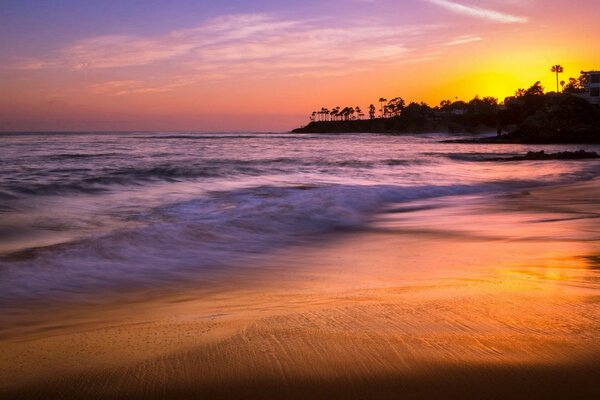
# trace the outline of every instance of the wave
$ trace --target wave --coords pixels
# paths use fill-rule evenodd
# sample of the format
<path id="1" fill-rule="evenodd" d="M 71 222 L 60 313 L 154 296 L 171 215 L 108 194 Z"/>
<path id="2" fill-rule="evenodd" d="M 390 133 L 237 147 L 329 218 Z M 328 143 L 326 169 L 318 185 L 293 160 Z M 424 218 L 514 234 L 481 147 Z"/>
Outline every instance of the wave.
<path id="1" fill-rule="evenodd" d="M 168 164 L 143 167 L 123 167 L 110 170 L 105 169 L 97 170 L 87 168 L 57 168 L 44 171 L 49 174 L 46 180 L 43 176 L 39 177 L 33 182 L 26 181 L 22 182 L 8 182 L 3 185 L 7 196 L 17 197 L 13 194 L 41 196 L 52 196 L 70 194 L 97 194 L 110 191 L 112 186 L 118 185 L 123 186 L 134 186 L 158 181 L 174 182 L 188 179 L 218 177 L 226 176 L 228 171 L 223 171 L 219 166 L 203 165 L 189 166 Z M 63 175 L 60 180 L 53 175 L 57 173 Z M 254 171 L 246 169 L 245 174 L 250 174 Z"/>
<path id="2" fill-rule="evenodd" d="M 178 182 L 203 178 L 230 178 L 236 176 L 258 176 L 264 174 L 286 174 L 300 172 L 329 172 L 333 169 L 369 169 L 379 166 L 405 166 L 426 164 L 432 162 L 425 160 L 390 160 L 372 161 L 353 159 L 348 160 L 302 159 L 281 157 L 275 158 L 247 160 L 231 159 L 205 159 L 194 161 L 182 161 L 151 164 L 144 166 L 107 167 L 105 163 L 96 165 L 92 163 L 79 165 L 64 164 L 46 167 L 35 175 L 35 179 L 11 180 L 1 185 L 5 196 L 0 196 L 0 200 L 9 196 L 25 195 L 40 196 L 52 196 L 70 194 L 96 194 L 110 191 L 112 186 L 135 186 L 155 182 Z M 114 152 L 96 155 L 76 154 L 64 154 L 53 156 L 55 160 L 104 158 L 114 155 Z"/>
<path id="3" fill-rule="evenodd" d="M 390 166 L 401 166 L 422 165 L 431 164 L 432 162 L 431 160 L 421 159 L 387 159 L 382 161 L 382 164 Z"/>
<path id="4" fill-rule="evenodd" d="M 102 158 L 106 158 L 124 155 L 119 153 L 67 153 L 63 154 L 58 154 L 48 155 L 46 158 L 50 160 L 59 161 L 73 159 L 85 159 Z"/>
<path id="5" fill-rule="evenodd" d="M 404 187 L 394 186 L 309 186 L 277 187 L 267 186 L 224 192 L 216 192 L 202 198 L 157 208 L 140 217 L 141 227 L 122 230 L 69 243 L 7 255 L 0 260 L 0 303 L 21 300 L 68 296 L 109 289 L 113 290 L 125 287 L 151 287 L 172 282 L 214 279 L 246 264 L 244 258 L 287 246 L 310 242 L 316 238 L 323 239 L 323 234 L 341 230 L 356 230 L 366 227 L 374 214 L 391 204 L 426 198 L 477 193 L 508 188 L 527 187 L 527 182 L 506 182 L 490 184 Z"/>

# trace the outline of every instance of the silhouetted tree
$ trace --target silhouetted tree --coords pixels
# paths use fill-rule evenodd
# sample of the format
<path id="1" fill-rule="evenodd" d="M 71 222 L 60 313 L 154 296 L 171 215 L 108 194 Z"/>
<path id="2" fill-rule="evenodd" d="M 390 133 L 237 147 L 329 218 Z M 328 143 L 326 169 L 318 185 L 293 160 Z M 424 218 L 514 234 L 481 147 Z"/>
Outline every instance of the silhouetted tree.
<path id="1" fill-rule="evenodd" d="M 439 106 L 440 110 L 445 111 L 449 111 L 452 104 L 453 103 L 449 100 L 442 100 Z"/>
<path id="2" fill-rule="evenodd" d="M 540 81 L 535 82 L 530 88 L 525 91 L 525 95 L 528 96 L 543 96 L 544 94 L 544 87 L 542 86 Z"/>
<path id="3" fill-rule="evenodd" d="M 431 114 L 432 110 L 426 103 L 422 102 L 421 103 L 411 102 L 403 109 L 401 118 L 405 123 L 413 124 L 418 126 L 426 124 L 427 120 Z"/>
<path id="4" fill-rule="evenodd" d="M 498 103 L 498 99 L 493 97 L 485 97 L 482 99 L 477 96 L 471 100 L 468 104 L 467 110 L 471 113 L 488 114 L 495 113 Z"/>
<path id="5" fill-rule="evenodd" d="M 328 115 L 328 112 L 326 108 L 324 107 L 322 107 L 318 113 L 320 116 L 319 120 L 322 121 L 326 121 L 327 119 L 326 115 Z"/>
<path id="6" fill-rule="evenodd" d="M 515 93 L 515 98 L 520 98 L 525 96 L 527 92 L 525 89 L 519 88 Z"/>
<path id="7" fill-rule="evenodd" d="M 372 104 L 370 104 L 369 109 L 369 115 L 370 119 L 374 119 L 375 117 L 376 111 L 376 107 Z"/>
<path id="8" fill-rule="evenodd" d="M 569 78 L 569 83 L 565 86 L 563 91 L 566 93 L 583 93 L 584 91 L 584 82 L 585 78 L 582 74 L 579 79 L 572 78 Z"/>
<path id="9" fill-rule="evenodd" d="M 384 103 L 388 101 L 386 98 L 381 97 L 379 100 L 381 107 L 380 109 L 381 117 L 383 117 L 385 116 L 384 109 Z"/>
<path id="10" fill-rule="evenodd" d="M 559 74 L 564 72 L 564 68 L 560 65 L 553 65 L 551 68 L 551 72 L 555 73 L 556 75 L 556 88 L 557 94 L 559 91 Z"/>
<path id="11" fill-rule="evenodd" d="M 330 112 L 331 121 L 332 120 L 336 120 L 336 119 L 338 112 L 336 108 L 333 108 Z"/>
<path id="12" fill-rule="evenodd" d="M 461 100 L 457 100 L 450 105 L 451 110 L 454 111 L 464 111 L 468 109 L 468 104 L 465 102 Z"/>
<path id="13" fill-rule="evenodd" d="M 503 126 L 520 123 L 530 116 L 536 113 L 536 112 L 544 109 L 546 103 L 544 93 L 544 89 L 539 81 L 527 89 L 520 89 L 516 92 L 514 97 L 509 97 L 505 99 L 505 103 L 506 109 L 500 112 L 499 121 L 500 119 L 500 125 Z"/>
<path id="14" fill-rule="evenodd" d="M 353 108 L 348 107 L 344 107 L 339 113 L 340 117 L 344 120 L 349 120 L 350 118 L 350 112 L 351 108 L 353 111 Z"/>
<path id="15" fill-rule="evenodd" d="M 397 116 L 401 113 L 405 106 L 405 101 L 400 97 L 396 97 L 388 102 L 387 108 L 389 113 L 395 116 Z"/>
<path id="16" fill-rule="evenodd" d="M 361 119 L 361 116 L 365 114 L 362 114 L 362 108 L 361 110 L 360 106 L 356 106 L 355 109 L 356 115 L 357 113 L 357 118 L 360 119 Z"/>
<path id="17" fill-rule="evenodd" d="M 383 110 L 383 114 L 384 118 L 387 118 L 388 114 L 389 116 L 390 110 L 389 105 L 385 104 Z"/>
<path id="18" fill-rule="evenodd" d="M 482 102 L 492 107 L 497 107 L 498 105 L 498 98 L 496 98 L 489 96 L 487 96 L 482 99 Z"/>

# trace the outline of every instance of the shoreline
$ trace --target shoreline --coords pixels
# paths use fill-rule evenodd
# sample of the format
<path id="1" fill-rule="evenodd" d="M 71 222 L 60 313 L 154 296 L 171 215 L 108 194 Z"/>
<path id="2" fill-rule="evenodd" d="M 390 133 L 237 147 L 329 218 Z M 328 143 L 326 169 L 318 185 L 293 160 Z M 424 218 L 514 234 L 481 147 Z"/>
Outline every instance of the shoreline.
<path id="1" fill-rule="evenodd" d="M 100 312 L 85 307 L 66 312 L 74 324 L 56 326 L 54 330 L 0 340 L 0 398 L 196 398 L 308 398 L 386 398 L 477 397 L 483 392 L 488 398 L 542 396 L 593 396 L 600 392 L 596 382 L 600 374 L 594 366 L 600 358 L 598 272 L 590 261 L 600 250 L 593 217 L 600 192 L 596 181 L 536 189 L 526 194 L 471 200 L 408 213 L 380 215 L 372 232 L 351 233 L 326 246 L 282 251 L 262 267 L 264 274 L 208 294 L 188 291 L 175 295 L 110 307 Z M 378 233 L 377 227 L 391 227 L 394 232 Z M 553 203 L 540 204 L 538 198 L 552 197 Z"/>

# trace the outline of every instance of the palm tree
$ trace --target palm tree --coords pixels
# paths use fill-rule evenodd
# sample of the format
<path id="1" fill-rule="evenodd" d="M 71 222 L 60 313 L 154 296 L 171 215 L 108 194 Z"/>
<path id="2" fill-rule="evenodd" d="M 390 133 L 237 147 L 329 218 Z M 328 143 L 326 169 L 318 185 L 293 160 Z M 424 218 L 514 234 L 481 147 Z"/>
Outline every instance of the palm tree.
<path id="1" fill-rule="evenodd" d="M 321 121 L 325 121 L 326 120 L 325 115 L 326 114 L 325 109 L 326 108 L 322 107 L 319 113 L 320 113 L 321 117 L 320 119 Z"/>
<path id="2" fill-rule="evenodd" d="M 370 104 L 369 109 L 369 115 L 370 119 L 374 119 L 375 118 L 376 110 L 374 105 L 372 104 Z"/>
<path id="3" fill-rule="evenodd" d="M 337 116 L 337 109 L 335 108 L 331 110 L 329 114 L 330 114 L 331 118 L 331 120 L 335 120 Z"/>
<path id="4" fill-rule="evenodd" d="M 559 74 L 564 72 L 564 68 L 560 65 L 553 65 L 551 68 L 551 72 L 555 73 L 556 75 L 556 82 L 557 94 L 559 91 Z"/>
<path id="5" fill-rule="evenodd" d="M 384 112 L 384 108 L 383 103 L 387 102 L 388 100 L 382 97 L 379 100 L 381 106 L 380 111 L 383 117 Z"/>
<path id="6" fill-rule="evenodd" d="M 345 106 L 344 111 L 345 120 L 350 120 L 351 108 L 352 107 L 346 107 Z"/>
<path id="7" fill-rule="evenodd" d="M 353 110 L 353 108 L 349 107 L 345 107 L 342 112 L 343 112 L 344 116 L 344 120 L 349 121 L 351 117 L 351 113 Z"/>
<path id="8" fill-rule="evenodd" d="M 400 115 L 405 106 L 405 101 L 400 97 L 396 97 L 388 102 L 388 109 L 391 115 L 396 116 Z"/>

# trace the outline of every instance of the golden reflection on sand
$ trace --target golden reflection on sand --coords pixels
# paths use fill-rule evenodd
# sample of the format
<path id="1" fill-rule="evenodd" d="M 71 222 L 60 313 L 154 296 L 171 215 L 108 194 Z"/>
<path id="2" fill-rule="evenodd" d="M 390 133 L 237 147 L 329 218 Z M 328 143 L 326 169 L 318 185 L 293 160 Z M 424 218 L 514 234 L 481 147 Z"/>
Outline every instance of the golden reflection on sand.
<path id="1" fill-rule="evenodd" d="M 373 223 L 373 231 L 348 234 L 326 246 L 282 251 L 274 257 L 257 259 L 261 274 L 253 270 L 251 279 L 240 278 L 217 291 L 188 290 L 148 300 L 99 307 L 54 309 L 52 315 L 36 316 L 30 326 L 7 327 L 0 345 L 0 392 L 22 397 L 109 398 L 116 394 L 138 398 L 287 398 L 440 398 L 478 398 L 478 394 L 488 398 L 582 397 L 600 393 L 598 368 L 593 367 L 600 358 L 600 307 L 599 230 L 592 219 L 596 212 L 597 186 L 584 185 L 567 190 L 547 189 L 513 198 L 498 199 L 498 204 L 481 203 L 477 198 L 455 204 L 449 198 L 445 207 L 425 207 L 420 211 L 390 214 Z M 556 207 L 540 209 L 535 199 L 551 194 Z M 568 218 L 576 215 L 590 218 Z"/>

